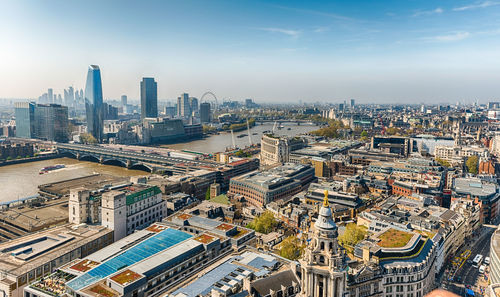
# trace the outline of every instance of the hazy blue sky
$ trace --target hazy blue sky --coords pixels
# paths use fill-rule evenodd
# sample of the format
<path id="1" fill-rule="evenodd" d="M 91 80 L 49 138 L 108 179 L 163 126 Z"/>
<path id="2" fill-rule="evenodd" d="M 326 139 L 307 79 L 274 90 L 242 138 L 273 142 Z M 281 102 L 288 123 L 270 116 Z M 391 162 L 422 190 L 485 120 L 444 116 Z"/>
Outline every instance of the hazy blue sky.
<path id="1" fill-rule="evenodd" d="M 101 65 L 104 98 L 117 98 L 123 93 L 134 99 L 139 97 L 139 82 L 143 76 L 154 76 L 158 82 L 159 98 L 175 98 L 184 91 L 197 96 L 210 89 L 221 98 L 243 99 L 249 97 L 259 102 L 336 101 L 355 97 L 359 102 L 450 102 L 500 99 L 500 0 L 476 1 L 472 0 L 358 1 L 174 1 L 50 0 L 44 1 L 0 0 L 0 97 L 37 97 L 51 86 L 57 94 L 68 86 L 83 87 L 89 63 Z"/>

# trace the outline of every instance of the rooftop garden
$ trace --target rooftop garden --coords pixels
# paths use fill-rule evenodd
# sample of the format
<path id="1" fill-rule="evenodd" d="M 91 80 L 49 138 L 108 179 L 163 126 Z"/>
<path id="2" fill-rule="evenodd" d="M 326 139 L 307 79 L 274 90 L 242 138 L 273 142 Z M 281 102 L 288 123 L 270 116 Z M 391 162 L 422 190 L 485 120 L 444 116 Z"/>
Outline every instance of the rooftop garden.
<path id="1" fill-rule="evenodd" d="M 105 286 L 102 284 L 98 283 L 90 288 L 89 291 L 96 294 L 100 296 L 108 297 L 112 297 L 116 295 L 116 293 L 114 292 L 106 286 Z"/>
<path id="2" fill-rule="evenodd" d="M 237 239 L 243 236 L 248 233 L 248 230 L 241 228 L 237 228 L 237 232 L 238 231 L 235 235 L 231 236 L 236 239 Z"/>
<path id="3" fill-rule="evenodd" d="M 413 234 L 408 232 L 403 231 L 391 228 L 386 231 L 377 237 L 381 240 L 378 243 L 379 246 L 385 248 L 398 248 L 406 246 L 406 245 L 410 240 L 413 236 Z"/>
<path id="4" fill-rule="evenodd" d="M 228 197 L 224 194 L 221 194 L 221 195 L 214 197 L 209 200 L 210 202 L 222 204 L 229 205 L 229 201 Z"/>
<path id="5" fill-rule="evenodd" d="M 111 277 L 111 281 L 112 280 L 122 285 L 127 284 L 141 278 L 141 275 L 128 269 L 118 274 Z"/>
<path id="6" fill-rule="evenodd" d="M 83 260 L 79 262 L 70 267 L 70 269 L 77 270 L 75 271 L 85 272 L 95 267 L 100 264 L 100 263 L 90 260 Z"/>
<path id="7" fill-rule="evenodd" d="M 32 284 L 32 288 L 36 289 L 49 295 L 55 296 L 59 296 L 64 294 L 66 288 L 65 283 L 74 278 L 74 276 L 66 273 L 62 271 L 58 271 L 53 274 L 41 279 L 39 282 Z"/>
<path id="8" fill-rule="evenodd" d="M 154 224 L 150 226 L 145 229 L 152 232 L 158 233 L 168 228 L 169 227 L 162 225 Z"/>
<path id="9" fill-rule="evenodd" d="M 224 223 L 220 224 L 220 225 L 216 227 L 216 229 L 224 231 L 228 231 L 234 228 L 234 226 Z"/>
<path id="10" fill-rule="evenodd" d="M 206 244 L 210 243 L 215 240 L 215 237 L 206 234 L 202 234 L 195 238 L 194 239 L 204 244 Z"/>

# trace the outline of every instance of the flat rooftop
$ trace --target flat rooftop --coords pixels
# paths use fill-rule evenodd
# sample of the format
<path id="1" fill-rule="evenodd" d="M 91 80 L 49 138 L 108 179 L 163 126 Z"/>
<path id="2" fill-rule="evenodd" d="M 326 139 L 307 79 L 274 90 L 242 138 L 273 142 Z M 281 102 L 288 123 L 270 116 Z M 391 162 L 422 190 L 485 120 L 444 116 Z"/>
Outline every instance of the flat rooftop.
<path id="1" fill-rule="evenodd" d="M 270 274 L 272 269 L 279 265 L 278 259 L 270 255 L 247 251 L 240 255 L 227 257 L 208 268 L 201 273 L 188 284 L 183 286 L 175 291 L 169 296 L 178 297 L 189 297 L 204 296 L 210 293 L 212 289 L 222 292 L 225 292 L 237 286 L 242 286 L 243 279 L 253 274 L 261 277 Z"/>
<path id="2" fill-rule="evenodd" d="M 102 188 L 109 185 L 117 185 L 127 183 L 129 182 L 129 177 L 121 177 L 103 174 L 95 174 L 87 176 L 66 180 L 40 185 L 39 189 L 42 193 L 46 192 L 60 197 L 69 195 L 70 189 L 82 187 L 90 191 L 94 191 Z"/>
<path id="3" fill-rule="evenodd" d="M 112 232 L 113 231 L 102 226 L 92 226 L 84 225 L 78 226 L 67 224 L 65 225 L 53 228 L 34 234 L 28 235 L 0 244 L 0 266 L 5 271 L 13 275 L 20 275 L 32 270 L 35 267 L 39 267 L 71 251 L 80 246 Z"/>
<path id="4" fill-rule="evenodd" d="M 462 194 L 470 194 L 474 196 L 488 196 L 493 195 L 497 192 L 497 187 L 495 184 L 483 182 L 478 178 L 456 178 L 454 181 L 454 189 L 457 193 Z"/>

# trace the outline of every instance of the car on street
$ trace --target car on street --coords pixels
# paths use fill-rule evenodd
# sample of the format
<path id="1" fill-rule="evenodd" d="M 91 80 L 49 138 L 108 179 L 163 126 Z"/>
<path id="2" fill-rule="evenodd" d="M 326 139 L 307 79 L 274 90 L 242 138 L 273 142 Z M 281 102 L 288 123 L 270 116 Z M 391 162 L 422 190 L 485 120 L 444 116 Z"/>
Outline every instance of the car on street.
<path id="1" fill-rule="evenodd" d="M 490 264 L 490 257 L 485 257 L 484 262 L 487 266 L 488 265 Z"/>
<path id="2" fill-rule="evenodd" d="M 481 265 L 479 268 L 479 273 L 481 273 L 481 274 L 485 272 L 486 268 L 486 266 L 485 265 Z"/>

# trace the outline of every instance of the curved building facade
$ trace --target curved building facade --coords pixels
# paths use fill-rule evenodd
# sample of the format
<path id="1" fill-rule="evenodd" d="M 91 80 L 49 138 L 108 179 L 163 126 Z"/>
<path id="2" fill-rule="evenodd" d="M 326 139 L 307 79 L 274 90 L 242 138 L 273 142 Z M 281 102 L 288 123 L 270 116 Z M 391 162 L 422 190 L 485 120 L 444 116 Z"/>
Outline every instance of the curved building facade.
<path id="1" fill-rule="evenodd" d="M 95 65 L 90 65 L 88 71 L 86 84 L 85 91 L 85 100 L 86 112 L 87 128 L 88 132 L 96 138 L 98 142 L 101 142 L 103 138 L 103 120 L 104 116 L 103 109 L 103 101 L 102 88 L 101 75 L 99 66 Z"/>

